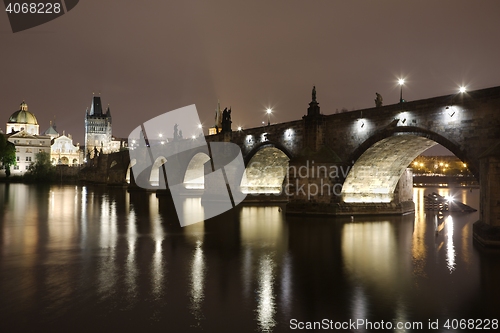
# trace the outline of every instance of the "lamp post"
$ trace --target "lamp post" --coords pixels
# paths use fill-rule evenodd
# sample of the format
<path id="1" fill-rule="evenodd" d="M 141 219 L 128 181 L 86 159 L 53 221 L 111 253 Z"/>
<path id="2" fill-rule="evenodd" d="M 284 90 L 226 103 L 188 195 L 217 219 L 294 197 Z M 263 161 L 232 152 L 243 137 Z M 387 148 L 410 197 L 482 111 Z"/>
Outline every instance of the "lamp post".
<path id="1" fill-rule="evenodd" d="M 402 88 L 404 84 L 405 80 L 404 82 L 404 79 L 399 79 L 398 82 L 400 86 L 400 103 L 403 103 L 404 101 L 402 95 Z"/>
<path id="2" fill-rule="evenodd" d="M 268 127 L 270 124 L 270 115 L 272 111 L 273 110 L 269 108 L 266 110 L 268 117 Z"/>

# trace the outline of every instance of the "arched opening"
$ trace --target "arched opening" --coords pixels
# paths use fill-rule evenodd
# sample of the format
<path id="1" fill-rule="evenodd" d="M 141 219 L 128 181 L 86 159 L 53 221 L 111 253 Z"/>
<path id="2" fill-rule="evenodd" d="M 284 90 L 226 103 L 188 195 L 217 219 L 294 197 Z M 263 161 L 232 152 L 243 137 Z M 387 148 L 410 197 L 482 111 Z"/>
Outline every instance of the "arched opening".
<path id="1" fill-rule="evenodd" d="M 151 171 L 149 181 L 152 187 L 153 186 L 159 186 L 160 183 L 160 167 L 167 161 L 165 157 L 161 156 L 159 156 L 155 161 L 151 169 Z M 162 177 L 164 175 L 162 174 L 161 174 Z"/>
<path id="2" fill-rule="evenodd" d="M 204 164 L 210 160 L 210 157 L 205 153 L 200 152 L 193 156 L 187 167 L 185 174 L 183 183 L 186 189 L 204 189 Z"/>
<path id="3" fill-rule="evenodd" d="M 66 165 L 70 164 L 69 163 L 69 159 L 65 156 L 61 158 L 61 164 Z"/>
<path id="4" fill-rule="evenodd" d="M 356 160 L 345 180 L 342 189 L 342 201 L 346 203 L 386 203 L 407 201 L 412 200 L 412 192 L 413 180 L 408 169 L 416 158 L 426 150 L 438 144 L 439 138 L 428 133 L 422 136 L 412 133 L 393 133 L 392 135 L 378 140 L 374 144 L 372 139 L 369 146 L 359 147 L 365 150 Z M 452 151 L 460 151 L 449 142 L 446 148 Z"/>
<path id="5" fill-rule="evenodd" d="M 137 160 L 136 159 L 132 159 L 130 162 L 128 167 L 127 170 L 125 179 L 128 184 L 130 184 L 130 171 L 133 166 L 137 163 Z"/>
<path id="6" fill-rule="evenodd" d="M 255 153 L 248 162 L 240 184 L 241 192 L 247 194 L 276 194 L 281 193 L 286 175 L 288 170 L 289 162 L 289 156 L 283 151 L 273 146 L 264 146 Z"/>

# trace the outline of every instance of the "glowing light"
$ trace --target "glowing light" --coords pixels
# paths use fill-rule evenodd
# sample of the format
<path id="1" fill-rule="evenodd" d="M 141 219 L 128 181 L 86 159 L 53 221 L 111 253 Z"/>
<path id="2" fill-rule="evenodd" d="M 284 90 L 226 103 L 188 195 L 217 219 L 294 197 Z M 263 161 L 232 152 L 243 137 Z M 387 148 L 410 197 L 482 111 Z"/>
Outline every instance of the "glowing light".
<path id="1" fill-rule="evenodd" d="M 454 198 L 452 196 L 448 195 L 447 197 L 446 195 L 446 200 L 449 202 L 453 202 L 454 200 Z"/>
<path id="2" fill-rule="evenodd" d="M 242 130 L 242 127 L 240 126 L 238 126 L 237 130 L 240 131 Z"/>
<path id="3" fill-rule="evenodd" d="M 160 132 L 159 137 L 161 138 L 163 136 Z"/>
<path id="4" fill-rule="evenodd" d="M 405 82 L 405 80 L 401 78 L 398 80 L 398 84 L 401 85 L 403 85 Z"/>
<path id="5" fill-rule="evenodd" d="M 198 124 L 198 128 L 201 129 L 202 127 L 202 125 L 200 124 Z"/>
<path id="6" fill-rule="evenodd" d="M 460 86 L 459 91 L 461 93 L 465 93 L 466 91 L 466 87 L 464 86 Z"/>
<path id="7" fill-rule="evenodd" d="M 266 111 L 268 116 L 268 127 L 270 124 L 270 114 L 272 113 L 272 109 L 268 108 Z"/>
<path id="8" fill-rule="evenodd" d="M 192 135 L 192 138 L 193 140 L 197 138 L 196 137 L 195 135 Z"/>

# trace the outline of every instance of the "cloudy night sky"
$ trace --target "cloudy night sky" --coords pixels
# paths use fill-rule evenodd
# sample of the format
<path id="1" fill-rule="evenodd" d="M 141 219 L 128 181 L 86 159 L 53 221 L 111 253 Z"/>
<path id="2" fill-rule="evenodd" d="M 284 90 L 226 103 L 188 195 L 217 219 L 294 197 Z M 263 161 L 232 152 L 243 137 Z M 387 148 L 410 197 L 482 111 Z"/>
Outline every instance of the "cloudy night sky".
<path id="1" fill-rule="evenodd" d="M 76 142 L 83 143 L 85 110 L 90 104 L 93 92 L 101 94 L 103 105 L 109 104 L 113 118 L 113 135 L 124 138 L 139 124 L 165 112 L 191 104 L 196 105 L 205 129 L 213 125 L 216 104 L 219 98 L 222 108 L 232 106 L 233 127 L 255 127 L 267 120 L 265 108 L 273 108 L 272 123 L 300 119 L 306 112 L 314 84 L 322 114 L 331 114 L 343 108 L 350 110 L 374 107 L 375 91 L 383 96 L 385 105 L 397 103 L 399 99 L 398 77 L 405 77 L 403 96 L 408 101 L 455 93 L 461 84 L 472 90 L 500 85 L 500 0 L 467 1 L 453 0 L 414 1 L 388 0 L 373 1 L 343 0 L 236 1 L 232 0 L 194 1 L 84 0 L 68 13 L 46 24 L 13 34 L 6 13 L 0 14 L 0 102 L 2 127 L 24 99 L 37 118 L 42 132 L 55 117 L 58 131 L 72 134 Z"/>

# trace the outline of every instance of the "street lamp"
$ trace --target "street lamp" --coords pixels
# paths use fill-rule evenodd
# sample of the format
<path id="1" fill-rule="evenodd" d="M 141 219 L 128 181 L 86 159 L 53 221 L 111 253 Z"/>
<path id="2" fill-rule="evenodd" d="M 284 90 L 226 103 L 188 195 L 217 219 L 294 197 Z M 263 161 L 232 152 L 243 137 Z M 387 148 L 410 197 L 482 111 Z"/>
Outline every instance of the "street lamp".
<path id="1" fill-rule="evenodd" d="M 464 86 L 460 86 L 459 91 L 461 93 L 465 93 L 466 91 L 466 87 Z"/>
<path id="2" fill-rule="evenodd" d="M 402 95 L 402 88 L 404 84 L 405 80 L 401 78 L 401 79 L 398 80 L 398 82 L 400 86 L 400 103 L 403 103 L 404 101 Z"/>
<path id="3" fill-rule="evenodd" d="M 270 124 L 270 115 L 272 111 L 273 110 L 269 108 L 266 110 L 268 117 L 268 127 Z"/>

